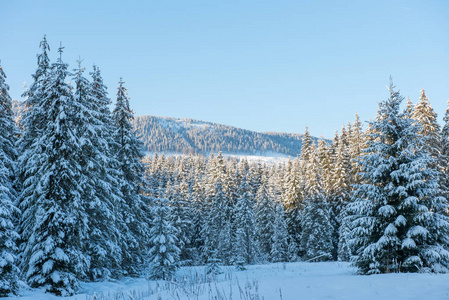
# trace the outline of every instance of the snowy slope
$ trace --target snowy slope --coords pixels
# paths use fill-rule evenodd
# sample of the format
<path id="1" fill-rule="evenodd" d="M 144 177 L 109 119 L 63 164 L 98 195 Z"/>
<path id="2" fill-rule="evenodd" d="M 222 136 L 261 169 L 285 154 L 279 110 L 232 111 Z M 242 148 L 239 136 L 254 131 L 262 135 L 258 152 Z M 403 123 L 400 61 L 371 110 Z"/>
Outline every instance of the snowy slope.
<path id="1" fill-rule="evenodd" d="M 149 281 L 142 279 L 129 279 L 115 283 L 92 283 L 84 284 L 85 293 L 67 299 L 91 300 L 96 299 L 133 299 L 137 300 L 164 299 L 196 299 L 200 300 L 213 299 L 256 299 L 277 300 L 317 299 L 378 300 L 425 299 L 438 300 L 449 299 L 449 274 L 387 274 L 366 276 L 356 275 L 354 270 L 348 263 L 330 262 L 322 263 L 283 263 L 249 266 L 246 271 L 237 271 L 232 267 L 223 268 L 224 272 L 211 282 L 201 282 L 205 269 L 201 267 L 186 267 L 178 271 L 178 281 L 172 283 Z M 60 298 L 36 291 L 24 291 L 21 299 L 27 300 L 60 299 Z M 17 296 L 9 299 L 19 299 Z"/>

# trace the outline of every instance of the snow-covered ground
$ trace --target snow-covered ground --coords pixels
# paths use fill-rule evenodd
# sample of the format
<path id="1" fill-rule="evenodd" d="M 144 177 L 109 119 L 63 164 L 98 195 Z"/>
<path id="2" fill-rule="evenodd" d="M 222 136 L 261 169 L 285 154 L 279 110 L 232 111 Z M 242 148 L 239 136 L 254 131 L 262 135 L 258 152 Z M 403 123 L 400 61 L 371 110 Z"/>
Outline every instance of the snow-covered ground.
<path id="1" fill-rule="evenodd" d="M 254 154 L 238 154 L 222 153 L 223 156 L 226 157 L 241 159 L 245 159 L 249 162 L 257 162 L 269 164 L 269 165 L 287 162 L 290 158 L 294 159 L 296 157 L 291 157 L 285 154 L 274 152 L 266 152 L 258 155 Z M 183 154 L 175 152 L 166 152 L 162 153 L 158 153 L 158 155 L 164 154 L 166 156 L 188 156 Z M 152 156 L 156 153 L 148 151 L 145 152 L 145 156 Z M 218 152 L 214 152 L 214 156 L 218 156 Z"/>
<path id="2" fill-rule="evenodd" d="M 250 266 L 244 271 L 237 271 L 232 267 L 223 268 L 223 273 L 211 281 L 204 274 L 204 267 L 185 267 L 178 271 L 176 283 L 150 281 L 143 279 L 128 279 L 121 282 L 111 283 L 89 283 L 83 284 L 84 293 L 67 299 L 91 300 L 122 299 L 144 300 L 157 299 L 195 299 L 199 300 L 220 299 L 246 299 L 284 300 L 333 299 L 375 300 L 427 299 L 432 300 L 449 299 L 449 274 L 388 274 L 365 276 L 355 275 L 355 270 L 347 263 L 328 262 L 324 263 L 282 263 Z M 12 299 L 43 300 L 62 299 L 36 290 L 23 291 L 20 298 L 12 296 Z"/>

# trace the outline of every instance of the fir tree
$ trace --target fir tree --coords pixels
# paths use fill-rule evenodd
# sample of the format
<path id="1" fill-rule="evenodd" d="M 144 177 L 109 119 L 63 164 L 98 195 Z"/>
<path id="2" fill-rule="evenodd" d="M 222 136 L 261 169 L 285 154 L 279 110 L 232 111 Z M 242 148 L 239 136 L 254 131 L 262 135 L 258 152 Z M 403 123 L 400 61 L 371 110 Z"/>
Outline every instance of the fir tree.
<path id="1" fill-rule="evenodd" d="M 133 112 L 130 108 L 127 90 L 124 86 L 124 82 L 120 79 L 117 95 L 116 105 L 113 112 L 113 119 L 115 126 L 114 138 L 116 148 L 114 149 L 118 163 L 118 167 L 122 177 L 120 181 L 120 186 L 124 201 L 122 202 L 121 211 L 124 222 L 123 230 L 125 234 L 122 245 L 123 259 L 122 263 L 125 273 L 136 277 L 140 272 L 145 260 L 145 253 L 148 243 L 148 234 L 149 230 L 148 221 L 149 216 L 148 207 L 148 200 L 143 194 L 146 184 L 144 174 L 144 168 L 141 162 L 143 157 L 142 150 L 142 143 L 136 136 L 131 122 L 133 119 Z"/>
<path id="2" fill-rule="evenodd" d="M 155 279 L 170 280 L 174 275 L 179 265 L 179 258 L 180 250 L 176 245 L 177 239 L 176 235 L 177 231 L 169 221 L 172 210 L 168 204 L 168 200 L 163 198 L 155 199 L 155 204 L 152 215 L 154 216 L 153 225 L 150 231 L 150 243 L 151 247 L 149 252 L 150 256 L 150 266 L 151 268 L 150 279 Z"/>
<path id="3" fill-rule="evenodd" d="M 428 150 L 431 156 L 437 160 L 441 153 L 440 134 L 440 126 L 437 121 L 437 116 L 432 107 L 426 95 L 424 90 L 421 90 L 420 98 L 417 104 L 413 108 L 411 118 L 418 122 L 421 127 L 419 134 L 426 137 Z"/>
<path id="4" fill-rule="evenodd" d="M 236 264 L 240 263 L 251 264 L 254 260 L 256 252 L 256 236 L 254 220 L 254 214 L 252 208 L 252 197 L 249 185 L 245 176 L 239 188 L 239 193 L 240 197 L 238 199 L 234 210 L 235 220 L 234 228 L 236 228 L 236 243 L 235 247 L 236 255 Z"/>
<path id="5" fill-rule="evenodd" d="M 333 231 L 329 214 L 329 210 L 322 194 L 320 193 L 316 193 L 308 198 L 302 215 L 301 224 L 302 228 L 301 241 L 301 249 L 304 249 L 303 259 L 305 260 L 324 261 L 332 259 L 332 253 L 334 248 L 332 239 Z"/>
<path id="6" fill-rule="evenodd" d="M 13 180 L 15 168 L 14 164 L 17 154 L 14 143 L 15 137 L 15 128 L 11 108 L 11 98 L 8 91 L 9 87 L 5 81 L 6 76 L 0 65 L 0 297 L 5 297 L 12 293 L 17 293 L 18 289 L 18 278 L 19 270 L 17 266 L 17 259 L 16 255 L 17 251 L 16 242 L 19 236 L 14 225 L 14 223 L 19 214 L 19 210 L 15 207 L 16 193 L 13 187 Z"/>
<path id="7" fill-rule="evenodd" d="M 35 150 L 33 144 L 42 134 L 43 130 L 48 123 L 46 119 L 48 108 L 48 102 L 42 101 L 47 98 L 46 91 L 46 87 L 50 79 L 50 74 L 51 70 L 50 61 L 48 55 L 50 48 L 45 36 L 39 45 L 42 51 L 37 57 L 37 61 L 38 67 L 36 71 L 32 76 L 34 80 L 33 84 L 30 87 L 22 96 L 26 96 L 25 103 L 26 108 L 22 117 L 20 126 L 24 129 L 18 142 L 18 151 L 20 154 L 18 161 L 17 180 L 16 185 L 19 186 L 25 181 L 27 177 L 31 176 L 30 171 L 26 166 L 29 160 L 33 155 Z"/>
<path id="8" fill-rule="evenodd" d="M 372 124 L 371 135 L 365 155 L 361 157 L 362 173 L 364 184 L 359 184 L 354 192 L 354 201 L 348 205 L 348 218 L 351 227 L 350 242 L 355 254 L 353 261 L 361 274 L 384 273 L 398 271 L 412 272 L 423 271 L 446 271 L 449 260 L 449 253 L 446 248 L 448 243 L 449 220 L 446 214 L 448 207 L 446 199 L 439 196 L 438 173 L 432 166 L 433 161 L 425 147 L 425 141 L 419 131 L 420 127 L 415 124 L 406 113 L 401 113 L 399 107 L 403 99 L 390 80 L 390 96 L 388 100 L 380 103 L 377 119 Z"/>
<path id="9" fill-rule="evenodd" d="M 266 181 L 268 180 L 264 179 L 257 192 L 256 197 L 255 216 L 256 236 L 258 245 L 262 254 L 268 257 L 271 252 L 271 243 L 272 245 L 271 237 L 273 236 L 275 216 L 275 207 L 274 202 L 271 197 L 267 185 Z"/>
<path id="10" fill-rule="evenodd" d="M 6 82 L 6 75 L 3 70 L 2 66 L 0 64 L 0 151 L 4 154 L 3 163 L 8 171 L 8 175 L 12 181 L 14 180 L 15 174 L 15 162 L 17 158 L 18 154 L 16 148 L 16 143 L 18 132 L 14 123 L 14 119 L 12 109 L 12 100 L 9 94 L 9 86 Z"/>
<path id="11" fill-rule="evenodd" d="M 5 297 L 12 293 L 17 293 L 18 289 L 18 278 L 19 270 L 17 266 L 17 259 L 16 255 L 17 251 L 16 242 L 19 236 L 16 231 L 13 223 L 17 217 L 19 213 L 18 209 L 14 205 L 15 196 L 14 193 L 11 180 L 9 175 L 9 171 L 6 167 L 3 162 L 7 158 L 0 149 L 0 297 Z"/>
<path id="12" fill-rule="evenodd" d="M 106 135 L 110 133 L 110 124 L 105 124 L 104 121 L 110 121 L 103 107 L 104 103 L 98 90 L 94 93 L 93 87 L 83 75 L 84 70 L 81 66 L 81 61 L 77 61 L 79 65 L 75 72 L 74 81 L 76 85 L 74 96 L 74 111 L 76 115 L 75 123 L 76 133 L 79 139 L 79 152 L 77 157 L 81 168 L 81 182 L 83 205 L 89 217 L 88 221 L 89 231 L 88 238 L 84 243 L 86 252 L 90 257 L 90 268 L 87 275 L 89 279 L 94 281 L 107 279 L 112 276 L 117 276 L 121 260 L 121 251 L 119 243 L 120 235 L 120 229 L 117 224 L 122 223 L 121 216 L 115 213 L 115 209 L 122 200 L 117 180 L 119 173 L 113 168 L 117 167 L 117 163 L 111 155 L 109 137 Z M 95 75 L 98 83 L 98 74 Z"/>
<path id="13" fill-rule="evenodd" d="M 286 171 L 286 177 L 284 181 L 284 190 L 282 199 L 286 214 L 286 220 L 289 233 L 290 255 L 291 259 L 295 260 L 298 254 L 298 245 L 301 231 L 300 224 L 300 216 L 303 206 L 303 199 L 304 195 L 299 178 L 299 161 L 295 159 L 295 163 L 289 162 L 289 166 Z"/>
<path id="14" fill-rule="evenodd" d="M 218 180 L 214 186 L 214 195 L 212 195 L 212 203 L 210 203 L 210 207 L 206 219 L 206 223 L 203 228 L 202 235 L 205 243 L 203 252 L 206 256 L 210 256 L 216 250 L 217 259 L 224 263 L 231 264 L 233 256 L 231 250 L 231 243 L 233 242 L 232 229 L 230 217 L 232 210 L 224 194 L 221 180 Z"/>
<path id="15" fill-rule="evenodd" d="M 191 228 L 191 213 L 190 208 L 188 204 L 187 198 L 189 194 L 187 183 L 184 180 L 180 185 L 176 186 L 171 186 L 167 187 L 166 192 L 166 198 L 169 199 L 171 208 L 172 208 L 170 217 L 170 221 L 177 230 L 177 246 L 180 250 L 180 256 L 181 260 L 184 264 L 188 264 L 189 258 L 189 249 L 188 249 L 190 245 L 189 232 Z"/>
<path id="16" fill-rule="evenodd" d="M 49 108 L 44 119 L 49 121 L 42 130 L 42 136 L 33 142 L 32 147 L 35 153 L 27 160 L 26 168 L 30 174 L 24 183 L 24 188 L 20 198 L 20 207 L 23 213 L 21 222 L 23 238 L 23 263 L 26 278 L 30 286 L 36 287 L 44 286 L 46 291 L 58 295 L 65 296 L 74 294 L 79 288 L 78 278 L 84 278 L 89 259 L 83 252 L 82 241 L 87 237 L 87 217 L 82 205 L 80 178 L 80 166 L 76 159 L 79 147 L 79 142 L 73 129 L 74 125 L 74 100 L 71 92 L 72 87 L 65 82 L 68 74 L 67 65 L 63 63 L 61 57 L 53 67 L 51 77 L 44 89 L 45 98 L 41 100 L 44 106 Z M 62 55 L 62 47 L 58 50 Z"/>
<path id="17" fill-rule="evenodd" d="M 275 207 L 275 218 L 273 224 L 273 234 L 271 238 L 270 260 L 273 262 L 283 262 L 288 260 L 288 246 L 289 248 L 288 239 L 288 234 L 287 225 L 285 219 L 284 210 L 280 202 L 276 202 Z"/>

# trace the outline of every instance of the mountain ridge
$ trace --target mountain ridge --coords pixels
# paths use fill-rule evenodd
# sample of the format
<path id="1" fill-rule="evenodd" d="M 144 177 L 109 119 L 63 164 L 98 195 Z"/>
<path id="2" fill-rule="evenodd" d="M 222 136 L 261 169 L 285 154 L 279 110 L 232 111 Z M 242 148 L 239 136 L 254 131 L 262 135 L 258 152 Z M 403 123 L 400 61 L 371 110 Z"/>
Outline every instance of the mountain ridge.
<path id="1" fill-rule="evenodd" d="M 143 142 L 145 151 L 152 152 L 170 152 L 186 154 L 207 154 L 213 152 L 222 152 L 232 154 L 239 154 L 262 155 L 271 153 L 289 156 L 296 156 L 300 154 L 303 134 L 296 133 L 274 132 L 258 132 L 227 125 L 212 122 L 196 120 L 189 118 L 178 118 L 147 115 L 145 116 L 135 116 L 133 123 Z M 317 142 L 318 138 L 312 137 L 313 141 Z"/>

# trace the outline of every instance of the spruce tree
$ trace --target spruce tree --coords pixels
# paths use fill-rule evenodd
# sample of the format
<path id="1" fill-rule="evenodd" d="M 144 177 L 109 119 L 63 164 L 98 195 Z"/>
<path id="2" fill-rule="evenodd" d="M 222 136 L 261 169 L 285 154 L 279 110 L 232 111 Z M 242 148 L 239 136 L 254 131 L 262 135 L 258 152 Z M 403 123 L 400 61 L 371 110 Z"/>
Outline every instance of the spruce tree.
<path id="1" fill-rule="evenodd" d="M 2 151 L 4 155 L 3 163 L 8 170 L 9 176 L 11 180 L 14 180 L 16 171 L 16 166 L 15 168 L 16 160 L 18 155 L 16 147 L 18 132 L 14 122 L 14 118 L 12 110 L 12 100 L 9 94 L 9 86 L 6 82 L 6 75 L 3 70 L 2 66 L 0 64 L 0 151 Z"/>
<path id="2" fill-rule="evenodd" d="M 297 158 L 293 164 L 290 160 L 289 165 L 286 171 L 284 182 L 284 191 L 282 197 L 282 199 L 286 214 L 286 219 L 289 235 L 289 255 L 292 260 L 296 260 L 298 254 L 298 245 L 300 237 L 301 228 L 300 227 L 300 215 L 303 207 L 304 191 L 299 178 L 299 161 Z"/>
<path id="3" fill-rule="evenodd" d="M 85 276 L 89 258 L 83 253 L 82 242 L 87 236 L 87 216 L 83 207 L 81 198 L 82 188 L 80 184 L 81 170 L 77 157 L 79 150 L 79 141 L 73 128 L 75 123 L 74 106 L 72 87 L 65 82 L 68 75 L 67 66 L 61 59 L 62 51 L 61 46 L 59 60 L 53 66 L 51 76 L 47 84 L 43 87 L 45 98 L 41 99 L 42 107 L 49 107 L 44 118 L 48 121 L 42 129 L 42 135 L 32 143 L 33 153 L 27 161 L 25 168 L 28 172 L 20 198 L 20 207 L 22 211 L 22 219 L 23 261 L 24 271 L 28 284 L 32 287 L 44 287 L 47 292 L 63 296 L 72 295 L 79 290 L 79 279 Z"/>
<path id="4" fill-rule="evenodd" d="M 304 249 L 304 254 L 302 258 L 305 260 L 321 261 L 332 260 L 332 253 L 334 249 L 333 242 L 333 227 L 332 227 L 327 204 L 322 193 L 316 193 L 307 198 L 301 221 L 302 230 L 301 239 L 301 249 Z"/>
<path id="5" fill-rule="evenodd" d="M 448 207 L 447 199 L 439 196 L 438 171 L 433 168 L 433 160 L 425 145 L 425 140 L 420 133 L 420 128 L 409 117 L 407 113 L 400 113 L 400 106 L 403 98 L 390 81 L 390 98 L 380 103 L 377 118 L 371 125 L 371 133 L 365 155 L 361 157 L 362 176 L 364 183 L 357 186 L 354 192 L 354 201 L 349 204 L 347 210 L 351 228 L 350 243 L 355 254 L 353 262 L 361 274 L 397 272 L 439 271 L 446 270 L 449 262 L 449 254 L 447 250 L 449 227 L 449 219 L 446 214 Z"/>
<path id="6" fill-rule="evenodd" d="M 172 213 L 172 209 L 168 204 L 168 200 L 163 198 L 154 199 L 155 203 L 152 214 L 154 216 L 153 225 L 150 231 L 150 243 L 151 247 L 149 251 L 150 271 L 150 279 L 157 280 L 157 279 L 170 280 L 174 275 L 179 265 L 179 259 L 180 249 L 176 246 L 177 240 L 177 230 L 170 222 L 170 216 Z"/>
<path id="7" fill-rule="evenodd" d="M 436 160 L 438 159 L 441 153 L 440 126 L 437 120 L 437 115 L 433 109 L 427 96 L 426 95 L 424 90 L 421 90 L 420 98 L 417 104 L 413 108 L 412 115 L 412 119 L 418 122 L 421 127 L 419 134 L 425 137 L 427 141 L 426 143 L 429 152 L 432 157 Z"/>
<path id="8" fill-rule="evenodd" d="M 190 247 L 189 231 L 191 230 L 191 217 L 192 217 L 189 205 L 188 204 L 188 197 L 189 193 L 187 184 L 184 180 L 180 185 L 171 185 L 167 187 L 166 192 L 166 197 L 169 201 L 171 208 L 170 221 L 173 226 L 177 229 L 177 246 L 180 250 L 180 259 L 183 264 L 188 264 L 190 259 L 189 255 Z"/>
<path id="9" fill-rule="evenodd" d="M 230 218 L 232 210 L 226 197 L 223 191 L 223 187 L 219 179 L 214 185 L 214 189 L 210 205 L 202 233 L 204 241 L 204 246 L 203 253 L 208 257 L 215 253 L 217 259 L 226 264 L 231 264 L 233 256 L 231 251 L 230 251 L 233 240 L 232 231 L 232 226 Z"/>
<path id="10" fill-rule="evenodd" d="M 440 181 L 442 186 L 444 196 L 449 200 L 449 102 L 448 100 L 447 108 L 444 115 L 443 119 L 444 123 L 441 134 L 441 154 L 439 160 L 439 164 L 442 173 L 440 177 Z"/>
<path id="11" fill-rule="evenodd" d="M 14 165 L 17 154 L 14 143 L 15 137 L 15 128 L 11 108 L 11 98 L 8 91 L 10 87 L 5 83 L 6 76 L 0 64 L 0 297 L 5 297 L 12 293 L 16 294 L 18 290 L 18 278 L 19 270 L 17 266 L 17 259 L 16 255 L 17 251 L 16 242 L 19 237 L 14 224 L 19 214 L 18 208 L 14 205 L 16 201 L 16 192 L 13 187 L 13 182 L 15 167 Z"/>
<path id="12" fill-rule="evenodd" d="M 195 253 L 192 254 L 193 262 L 196 265 L 201 264 L 201 253 L 204 248 L 204 241 L 202 233 L 205 226 L 205 218 L 207 215 L 205 209 L 206 207 L 204 191 L 203 187 L 200 183 L 199 175 L 197 173 L 191 196 L 192 216 L 192 230 L 190 231 L 189 240 L 190 240 Z"/>
<path id="13" fill-rule="evenodd" d="M 93 86 L 83 75 L 84 70 L 81 66 L 81 61 L 77 61 L 79 65 L 75 72 L 73 80 L 76 85 L 74 95 L 74 111 L 76 118 L 74 123 L 79 142 L 79 151 L 77 158 L 81 168 L 81 182 L 83 206 L 88 216 L 88 225 L 89 229 L 88 238 L 84 241 L 85 251 L 90 257 L 90 267 L 87 275 L 89 280 L 97 281 L 104 280 L 117 275 L 121 259 L 121 251 L 119 243 L 120 235 L 120 228 L 116 225 L 121 223 L 121 216 L 115 212 L 115 207 L 119 206 L 122 200 L 121 191 L 117 188 L 118 184 L 117 178 L 119 174 L 115 168 L 117 163 L 111 154 L 109 138 L 111 124 L 104 123 L 108 118 L 103 106 L 104 99 L 100 98 L 98 91 L 94 93 Z"/>
<path id="14" fill-rule="evenodd" d="M 275 218 L 273 224 L 273 234 L 271 238 L 270 260 L 273 262 L 283 262 L 288 260 L 288 246 L 289 248 L 288 239 L 288 234 L 287 225 L 285 221 L 285 215 L 284 210 L 280 202 L 276 202 L 275 207 Z"/>
<path id="15" fill-rule="evenodd" d="M 131 122 L 133 119 L 133 112 L 130 108 L 127 90 L 124 86 L 124 82 L 120 79 L 117 95 L 117 99 L 113 114 L 113 119 L 115 126 L 114 138 L 115 144 L 114 152 L 118 163 L 118 168 L 121 173 L 121 178 L 119 182 L 123 199 L 120 210 L 122 214 L 121 218 L 124 220 L 122 249 L 123 257 L 122 266 L 125 273 L 132 276 L 136 276 L 140 273 L 145 262 L 146 252 L 148 245 L 149 221 L 148 200 L 144 193 L 146 186 L 144 174 L 144 168 L 141 159 L 143 158 L 142 147 L 142 143 L 137 137 Z"/>
<path id="16" fill-rule="evenodd" d="M 303 161 L 303 170 L 305 178 L 305 207 L 301 214 L 301 229 L 300 244 L 303 254 L 303 259 L 309 260 L 312 259 L 320 261 L 332 259 L 333 245 L 332 237 L 333 231 L 329 214 L 329 210 L 324 196 L 324 192 L 321 186 L 321 171 L 318 156 L 315 148 L 310 139 L 305 141 L 307 144 L 307 151 Z"/>
<path id="17" fill-rule="evenodd" d="M 265 178 L 259 188 L 256 195 L 255 218 L 256 236 L 258 245 L 261 252 L 264 256 L 269 257 L 271 250 L 271 243 L 272 245 L 271 237 L 273 236 L 275 216 L 275 207 L 274 202 L 269 192 L 267 184 L 267 179 Z"/>
<path id="18" fill-rule="evenodd" d="M 252 208 L 252 197 L 249 185 L 246 176 L 242 180 L 242 182 L 239 188 L 239 197 L 236 205 L 234 209 L 235 220 L 234 227 L 236 231 L 236 235 L 235 256 L 236 256 L 235 263 L 238 264 L 240 263 L 249 264 L 253 263 L 256 253 L 257 248 L 256 245 L 256 235 L 254 219 L 254 214 Z"/>
<path id="19" fill-rule="evenodd" d="M 50 48 L 45 36 L 39 45 L 42 51 L 37 57 L 37 70 L 32 76 L 34 81 L 27 91 L 22 96 L 26 96 L 25 103 L 26 108 L 22 117 L 20 126 L 24 129 L 18 142 L 18 152 L 19 154 L 17 166 L 17 180 L 16 185 L 19 186 L 30 176 L 31 176 L 30 171 L 26 166 L 29 159 L 33 156 L 36 145 L 34 143 L 41 135 L 43 130 L 49 121 L 46 119 L 48 108 L 48 102 L 43 101 L 46 97 L 46 87 L 50 79 L 50 74 L 51 70 L 50 61 L 48 55 Z"/>

